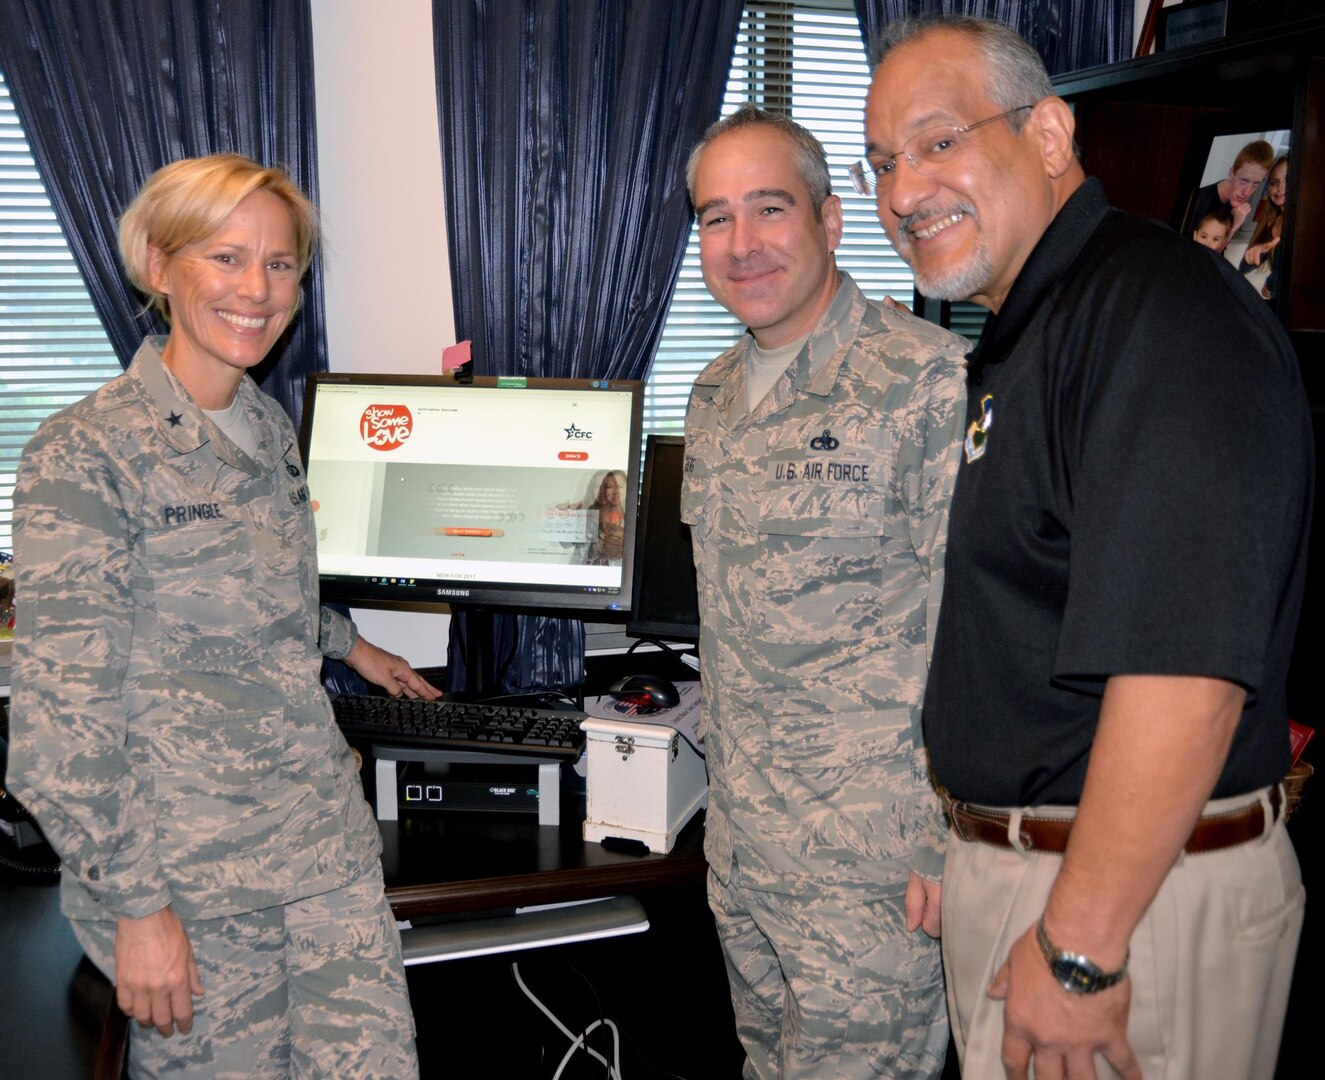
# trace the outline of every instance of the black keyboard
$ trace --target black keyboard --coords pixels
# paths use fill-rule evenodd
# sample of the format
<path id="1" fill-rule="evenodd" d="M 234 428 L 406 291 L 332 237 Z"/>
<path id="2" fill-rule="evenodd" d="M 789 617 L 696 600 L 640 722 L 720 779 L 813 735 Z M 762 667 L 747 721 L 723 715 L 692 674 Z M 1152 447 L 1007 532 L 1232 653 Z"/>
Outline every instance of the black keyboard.
<path id="1" fill-rule="evenodd" d="M 586 716 L 582 712 L 542 709 L 508 705 L 483 704 L 333 693 L 331 699 L 337 723 L 348 738 L 364 739 L 382 745 L 548 756 L 574 760 L 584 748 L 585 737 L 579 726 Z"/>

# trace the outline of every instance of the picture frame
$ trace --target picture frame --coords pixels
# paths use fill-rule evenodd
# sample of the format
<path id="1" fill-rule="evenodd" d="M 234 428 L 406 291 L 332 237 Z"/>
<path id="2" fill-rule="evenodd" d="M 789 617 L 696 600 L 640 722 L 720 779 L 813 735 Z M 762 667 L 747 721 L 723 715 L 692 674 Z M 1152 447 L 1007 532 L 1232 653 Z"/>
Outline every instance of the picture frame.
<path id="1" fill-rule="evenodd" d="M 1184 171 L 1184 181 L 1171 224 L 1186 237 L 1203 244 L 1235 267 L 1266 300 L 1279 305 L 1287 286 L 1285 268 L 1288 262 L 1291 231 L 1284 226 L 1292 205 L 1291 130 L 1285 127 L 1254 128 L 1244 124 L 1233 131 L 1211 130 L 1193 139 Z"/>
<path id="2" fill-rule="evenodd" d="M 1160 8 L 1157 13 L 1155 51 L 1168 51 L 1209 41 L 1218 40 L 1225 36 L 1228 23 L 1228 10 L 1232 0 L 1183 0 L 1179 4 Z"/>

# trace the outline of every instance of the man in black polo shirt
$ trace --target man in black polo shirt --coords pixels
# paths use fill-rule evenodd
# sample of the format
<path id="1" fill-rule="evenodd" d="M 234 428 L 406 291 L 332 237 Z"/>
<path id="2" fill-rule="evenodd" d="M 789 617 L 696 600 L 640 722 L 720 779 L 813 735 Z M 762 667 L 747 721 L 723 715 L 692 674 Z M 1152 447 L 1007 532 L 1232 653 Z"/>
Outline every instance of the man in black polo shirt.
<path id="1" fill-rule="evenodd" d="M 941 910 L 951 1017 L 965 1075 L 1065 1076 L 1267 1077 L 1272 1076 L 1304 901 L 1299 870 L 1282 824 L 1279 782 L 1289 765 L 1284 684 L 1301 601 L 1313 475 L 1309 419 L 1293 350 L 1265 304 L 1231 268 L 1178 235 L 1113 210 L 1074 156 L 1072 111 L 1053 94 L 1039 58 L 1010 30 L 974 19 L 893 28 L 873 80 L 866 109 L 867 159 L 857 172 L 876 183 L 878 216 L 926 296 L 977 301 L 993 313 L 968 372 L 968 427 L 951 517 L 946 589 L 924 711 L 933 771 L 954 800 Z"/>

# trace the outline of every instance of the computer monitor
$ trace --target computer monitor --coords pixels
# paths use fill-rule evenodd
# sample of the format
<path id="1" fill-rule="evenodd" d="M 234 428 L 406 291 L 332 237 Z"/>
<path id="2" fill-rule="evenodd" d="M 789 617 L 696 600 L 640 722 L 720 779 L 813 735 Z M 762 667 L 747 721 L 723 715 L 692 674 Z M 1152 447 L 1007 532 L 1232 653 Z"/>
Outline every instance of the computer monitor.
<path id="1" fill-rule="evenodd" d="M 642 385 L 637 381 L 476 377 L 464 383 L 447 376 L 317 373 L 307 378 L 302 443 L 318 539 L 318 563 L 323 599 L 361 606 L 418 609 L 462 605 L 603 614 L 626 611 L 631 597 L 641 435 Z"/>
<path id="2" fill-rule="evenodd" d="M 626 627 L 628 636 L 695 642 L 700 635 L 696 577 L 689 526 L 681 523 L 680 510 L 684 457 L 684 438 L 677 436 L 648 435 L 646 444 L 644 474 L 635 557 L 631 613 Z"/>

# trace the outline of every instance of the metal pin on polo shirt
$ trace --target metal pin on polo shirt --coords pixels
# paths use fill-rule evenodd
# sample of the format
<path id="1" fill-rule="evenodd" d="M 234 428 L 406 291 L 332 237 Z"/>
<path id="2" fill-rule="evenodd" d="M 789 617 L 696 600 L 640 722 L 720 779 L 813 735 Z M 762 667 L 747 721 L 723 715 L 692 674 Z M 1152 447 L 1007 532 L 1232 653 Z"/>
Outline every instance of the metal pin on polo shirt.
<path id="1" fill-rule="evenodd" d="M 965 456 L 968 463 L 976 461 L 984 454 L 987 444 L 987 436 L 994 423 L 994 417 L 991 394 L 986 394 L 981 399 L 980 404 L 982 412 L 981 418 L 969 424 L 964 442 Z"/>

